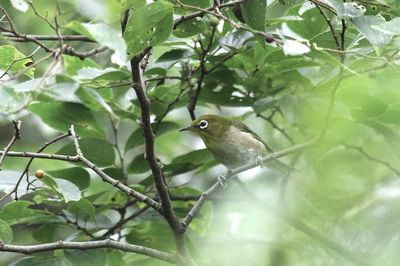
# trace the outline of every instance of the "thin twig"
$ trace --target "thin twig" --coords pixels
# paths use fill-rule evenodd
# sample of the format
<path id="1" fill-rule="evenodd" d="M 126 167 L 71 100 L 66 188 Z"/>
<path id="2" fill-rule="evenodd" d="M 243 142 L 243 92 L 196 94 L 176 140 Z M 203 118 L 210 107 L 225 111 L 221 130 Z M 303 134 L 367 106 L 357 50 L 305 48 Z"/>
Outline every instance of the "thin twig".
<path id="1" fill-rule="evenodd" d="M 201 49 L 200 58 L 200 76 L 197 81 L 197 86 L 195 91 L 191 90 L 189 90 L 190 94 L 189 95 L 189 102 L 187 108 L 191 117 L 192 121 L 196 119 L 195 110 L 196 106 L 202 87 L 204 78 L 207 73 L 206 64 L 207 59 L 206 58 L 208 53 L 210 52 L 216 31 L 216 27 L 213 27 L 212 30 L 208 45 L 205 48 L 201 40 L 198 41 L 199 44 Z"/>
<path id="2" fill-rule="evenodd" d="M 318 9 L 325 20 L 329 27 L 333 38 L 335 42 L 336 46 L 338 50 L 342 50 L 339 41 L 334 25 L 333 26 L 332 22 L 325 12 L 321 7 L 319 3 L 315 2 L 314 4 L 316 5 L 317 9 Z"/>
<path id="3" fill-rule="evenodd" d="M 11 140 L 10 141 L 3 150 L 1 155 L 0 156 L 0 171 L 2 170 L 1 167 L 8 151 L 9 151 L 12 146 L 16 141 L 16 140 L 20 139 L 21 135 L 20 134 L 21 121 L 19 120 L 15 121 L 14 119 L 13 123 L 14 127 L 14 134 Z"/>
<path id="4" fill-rule="evenodd" d="M 400 170 L 398 170 L 391 165 L 390 163 L 383 160 L 379 158 L 373 156 L 369 154 L 363 149 L 360 147 L 359 147 L 352 145 L 346 144 L 342 144 L 348 149 L 350 149 L 355 150 L 362 154 L 365 157 L 370 160 L 385 166 L 394 173 L 398 175 L 400 175 Z"/>
<path id="5" fill-rule="evenodd" d="M 130 215 L 116 223 L 113 227 L 110 228 L 101 236 L 106 237 L 107 237 L 113 234 L 117 229 L 122 227 L 123 226 L 128 222 L 132 220 L 148 210 L 150 207 L 148 206 L 146 206 L 134 212 Z"/>
<path id="6" fill-rule="evenodd" d="M 202 206 L 207 199 L 221 188 L 221 182 L 217 181 L 206 191 L 202 194 L 200 198 L 192 208 L 183 220 L 183 225 L 186 229 L 195 217 L 196 217 Z M 268 162 L 287 155 L 290 154 L 301 151 L 308 148 L 315 146 L 318 142 L 317 140 L 312 140 L 305 143 L 296 145 L 291 147 L 291 148 L 267 155 L 261 160 L 264 162 Z M 233 176 L 237 174 L 255 167 L 260 165 L 255 161 L 254 163 L 250 163 L 235 169 L 229 171 L 222 177 L 227 180 Z"/>
<path id="7" fill-rule="evenodd" d="M 160 212 L 161 208 L 158 202 L 155 201 L 151 198 L 129 187 L 118 180 L 113 179 L 97 166 L 86 158 L 83 154 L 80 147 L 78 139 L 73 126 L 71 126 L 69 131 L 73 138 L 75 149 L 77 154 L 71 158 L 73 158 L 82 163 L 95 172 L 98 176 L 102 178 L 103 181 L 111 184 L 123 192 L 145 203 L 150 206 L 157 211 Z"/>
<path id="8" fill-rule="evenodd" d="M 269 122 L 273 128 L 280 132 L 292 145 L 295 143 L 292 137 L 286 133 L 285 129 L 281 128 L 274 122 L 272 117 L 267 117 L 259 113 L 257 113 L 256 116 L 261 118 Z"/>

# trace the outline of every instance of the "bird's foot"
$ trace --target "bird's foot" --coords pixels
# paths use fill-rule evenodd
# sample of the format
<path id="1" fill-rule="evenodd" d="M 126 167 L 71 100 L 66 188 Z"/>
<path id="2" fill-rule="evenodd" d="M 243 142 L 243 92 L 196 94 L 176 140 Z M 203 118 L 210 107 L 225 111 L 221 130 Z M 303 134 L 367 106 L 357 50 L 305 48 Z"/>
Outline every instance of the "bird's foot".
<path id="1" fill-rule="evenodd" d="M 226 189 L 227 187 L 227 180 L 223 175 L 219 175 L 217 179 L 222 188 Z"/>
<path id="2" fill-rule="evenodd" d="M 263 157 L 259 155 L 259 156 L 256 157 L 256 163 L 262 168 L 266 167 L 265 166 L 263 161 Z"/>

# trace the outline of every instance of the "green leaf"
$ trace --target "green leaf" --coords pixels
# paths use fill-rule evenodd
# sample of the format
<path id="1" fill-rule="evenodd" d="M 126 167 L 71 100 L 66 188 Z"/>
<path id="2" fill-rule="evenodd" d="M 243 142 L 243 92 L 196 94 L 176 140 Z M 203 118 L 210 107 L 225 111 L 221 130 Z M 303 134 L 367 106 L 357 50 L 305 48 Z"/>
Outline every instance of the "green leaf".
<path id="1" fill-rule="evenodd" d="M 263 98 L 255 101 L 253 105 L 253 109 L 254 109 L 256 113 L 261 113 L 271 108 L 276 105 L 277 101 L 271 98 Z"/>
<path id="2" fill-rule="evenodd" d="M 120 251 L 113 250 L 109 250 L 107 253 L 107 259 L 106 266 L 127 266 L 127 265 L 124 259 L 124 252 Z"/>
<path id="3" fill-rule="evenodd" d="M 173 159 L 171 163 L 165 166 L 164 166 L 163 170 L 167 176 L 172 176 L 180 174 L 191 171 L 197 168 L 208 164 L 213 161 L 212 157 L 207 149 L 202 149 L 200 150 L 196 150 L 179 156 Z"/>
<path id="4" fill-rule="evenodd" d="M 2 45 L 0 48 L 0 69 L 3 71 L 0 71 L 1 75 L 6 70 L 11 73 L 15 73 L 24 72 L 24 74 L 31 78 L 35 77 L 34 76 L 34 68 L 26 68 L 34 61 L 30 58 L 25 58 L 27 57 L 13 46 L 9 45 Z"/>
<path id="5" fill-rule="evenodd" d="M 117 180 L 122 180 L 124 176 L 124 174 L 123 169 L 115 167 L 108 167 L 110 168 L 106 168 L 102 169 L 104 172 L 113 178 Z"/>
<path id="6" fill-rule="evenodd" d="M 45 224 L 35 228 L 33 232 L 33 237 L 36 241 L 45 242 L 43 243 L 57 241 L 57 233 L 59 230 L 63 230 L 65 225 L 59 224 Z"/>
<path id="7" fill-rule="evenodd" d="M 379 26 L 385 23 L 385 19 L 383 17 L 377 16 L 361 16 L 363 17 L 354 18 L 352 22 L 354 23 L 354 25 L 358 30 L 374 47 L 381 48 L 383 47 L 391 41 L 392 37 L 392 35 L 384 33 L 382 31 L 374 29 L 374 27 Z"/>
<path id="8" fill-rule="evenodd" d="M 41 178 L 41 181 L 49 187 L 58 193 L 64 198 L 65 202 L 75 201 L 79 201 L 81 198 L 81 193 L 79 189 L 76 185 L 69 181 L 64 179 L 60 179 L 52 177 L 49 175 L 44 176 L 46 177 Z"/>
<path id="9" fill-rule="evenodd" d="M 377 121 L 367 120 L 362 122 L 369 126 L 382 136 L 383 136 L 388 146 L 397 157 L 400 158 L 400 137 L 398 133 L 396 131 L 389 127 Z"/>
<path id="10" fill-rule="evenodd" d="M 80 87 L 76 94 L 83 102 L 85 106 L 94 111 L 106 110 L 107 112 L 112 113 L 112 109 L 100 94 L 99 92 L 91 88 L 87 87 Z"/>
<path id="11" fill-rule="evenodd" d="M 95 208 L 89 200 L 85 198 L 82 198 L 78 201 L 72 202 L 72 206 L 74 206 L 87 215 L 95 222 L 95 218 L 96 214 L 95 212 Z M 78 213 L 80 213 L 79 211 Z"/>
<path id="12" fill-rule="evenodd" d="M 146 5 L 146 0 L 122 0 L 121 3 L 121 4 L 124 9 L 125 10 L 131 8 L 134 10 L 135 10 L 140 7 Z"/>
<path id="13" fill-rule="evenodd" d="M 241 6 L 241 8 L 242 14 L 247 25 L 256 30 L 264 32 L 265 31 L 265 27 L 266 13 L 267 2 L 263 0 L 246 0 Z"/>
<path id="14" fill-rule="evenodd" d="M 83 261 L 85 266 L 101 266 L 106 265 L 107 256 L 106 253 L 105 249 L 88 249 L 86 250 L 64 250 L 65 257 L 70 261 L 71 265 L 82 265 Z"/>
<path id="15" fill-rule="evenodd" d="M 372 27 L 372 28 L 380 31 L 384 34 L 393 35 L 399 35 L 400 33 L 400 18 L 396 18 L 390 21 L 379 25 L 373 26 Z"/>
<path id="16" fill-rule="evenodd" d="M 220 42 L 221 45 L 224 46 L 228 47 L 232 49 L 237 49 L 244 46 L 245 42 L 251 38 L 252 38 L 253 35 L 247 31 L 241 30 L 237 30 L 230 33 L 229 33 L 225 36 L 221 37 Z"/>
<path id="17" fill-rule="evenodd" d="M 97 136 L 102 137 L 104 133 L 103 134 L 102 130 L 95 121 L 93 115 L 89 109 L 82 105 L 77 103 L 59 102 L 41 102 L 39 103 L 33 103 L 28 106 L 29 110 L 37 115 L 49 126 L 62 132 L 67 132 L 71 125 L 74 125 L 76 131 L 78 135 L 83 137 L 88 136 Z"/>
<path id="18" fill-rule="evenodd" d="M 85 68 L 98 68 L 98 65 L 92 60 L 88 58 L 86 58 L 82 60 L 75 56 L 71 56 L 63 54 L 64 66 L 65 71 L 67 75 L 72 76 L 77 74 L 80 69 Z"/>
<path id="19" fill-rule="evenodd" d="M 173 35 L 179 38 L 185 38 L 193 36 L 201 33 L 205 31 L 207 26 L 207 25 L 202 19 L 194 18 L 189 20 L 185 21 L 177 26 L 173 31 Z"/>
<path id="20" fill-rule="evenodd" d="M 29 208 L 34 203 L 26 201 L 20 201 L 12 202 L 7 204 L 0 213 L 1 219 L 6 223 L 10 225 L 21 224 L 30 224 L 41 223 L 44 221 L 50 222 L 53 221 L 58 221 L 58 219 L 52 214 L 45 211 L 37 210 Z"/>
<path id="21" fill-rule="evenodd" d="M 285 96 L 281 98 L 279 102 L 279 106 L 286 119 L 291 123 L 295 123 L 298 118 L 300 114 L 299 112 L 300 108 L 299 100 L 297 97 L 293 96 Z"/>
<path id="22" fill-rule="evenodd" d="M 93 163 L 100 167 L 109 166 L 115 164 L 115 152 L 113 146 L 109 143 L 101 139 L 91 138 L 84 138 L 79 140 L 81 150 L 84 156 Z M 72 156 L 76 154 L 75 146 L 71 143 L 61 148 L 57 153 L 59 154 L 72 155 Z"/>
<path id="23" fill-rule="evenodd" d="M 365 7 L 356 3 L 346 3 L 340 0 L 326 0 L 327 3 L 335 9 L 337 13 L 338 19 L 350 19 L 362 16 L 365 13 L 366 9 Z"/>
<path id="24" fill-rule="evenodd" d="M 137 156 L 133 159 L 133 161 L 129 164 L 128 168 L 128 172 L 133 174 L 144 173 L 150 170 L 150 168 L 147 161 L 145 160 L 144 155 L 145 154 L 141 154 Z"/>
<path id="25" fill-rule="evenodd" d="M 12 113 L 22 109 L 24 107 L 27 97 L 24 93 L 17 92 L 15 88 L 13 88 L 4 86 L 0 86 L 0 97 L 1 101 L 0 108 L 0 113 L 5 113 L 3 114 Z"/>
<path id="26" fill-rule="evenodd" d="M 83 168 L 79 167 L 71 167 L 73 168 L 68 168 L 64 169 L 49 171 L 48 172 L 49 175 L 60 179 L 64 179 L 69 181 L 76 185 L 80 190 L 83 190 L 89 187 L 90 183 L 90 176 L 88 172 Z"/>
<path id="27" fill-rule="evenodd" d="M 140 129 L 135 130 L 128 139 L 127 144 L 126 142 L 125 149 L 126 151 L 144 143 L 144 138 L 141 127 Z M 175 130 L 180 128 L 180 127 L 177 123 L 168 121 L 165 121 L 160 124 L 156 136 L 158 137 L 172 130 Z"/>
<path id="28" fill-rule="evenodd" d="M 320 35 L 320 34 L 328 29 L 326 22 L 323 17 L 320 13 L 318 9 L 314 8 L 307 11 L 301 16 L 302 20 L 295 20 L 286 22 L 290 29 L 290 32 L 285 33 L 292 37 L 291 31 L 295 32 L 303 38 L 308 40 L 312 40 Z M 295 39 L 298 39 L 297 35 Z"/>
<path id="29" fill-rule="evenodd" d="M 137 8 L 129 18 L 125 32 L 124 37 L 128 47 L 128 56 L 131 58 L 142 51 L 150 45 L 156 45 L 165 41 L 169 36 L 172 31 L 173 23 L 172 19 L 173 11 L 173 4 L 163 1 L 159 1 Z"/>
<path id="30" fill-rule="evenodd" d="M 129 243 L 133 244 L 146 246 L 166 251 L 172 251 L 174 248 L 174 238 L 172 233 L 169 227 L 166 222 L 146 221 L 133 221 L 129 228 L 132 230 L 126 235 L 126 239 Z"/>
<path id="31" fill-rule="evenodd" d="M 176 83 L 178 84 L 174 84 L 162 85 L 158 86 L 148 93 L 149 98 L 152 100 L 157 100 L 167 104 L 172 102 L 175 101 L 178 96 L 180 92 L 180 83 Z"/>
<path id="32" fill-rule="evenodd" d="M 42 256 L 38 255 L 34 257 L 31 257 L 23 258 L 13 263 L 12 266 L 71 266 L 70 262 L 63 256 L 52 257 L 46 256 Z"/>
<path id="33" fill-rule="evenodd" d="M 5 243 L 11 243 L 13 239 L 13 233 L 11 228 L 7 223 L 0 219 L 0 240 Z"/>
<path id="34" fill-rule="evenodd" d="M 111 27 L 107 24 L 101 22 L 97 23 L 80 23 L 75 21 L 68 24 L 67 27 L 75 31 L 84 35 L 89 38 L 94 40 L 98 43 L 114 51 L 115 52 L 111 58 L 112 62 L 122 66 L 126 64 L 126 45 L 119 31 Z"/>
<path id="35" fill-rule="evenodd" d="M 186 5 L 194 6 L 202 8 L 207 8 L 211 6 L 212 2 L 211 0 L 181 0 L 181 4 L 182 3 Z"/>

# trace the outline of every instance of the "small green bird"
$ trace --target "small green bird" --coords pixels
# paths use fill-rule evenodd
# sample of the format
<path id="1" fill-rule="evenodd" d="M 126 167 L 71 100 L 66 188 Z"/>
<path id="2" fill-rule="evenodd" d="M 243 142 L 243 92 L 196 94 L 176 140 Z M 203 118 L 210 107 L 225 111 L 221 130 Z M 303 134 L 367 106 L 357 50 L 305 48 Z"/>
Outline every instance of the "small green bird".
<path id="1" fill-rule="evenodd" d="M 235 121 L 216 115 L 207 114 L 200 117 L 195 120 L 189 125 L 179 130 L 184 131 L 188 130 L 199 136 L 203 141 L 208 149 L 216 160 L 231 170 L 248 163 L 257 161 L 261 164 L 261 158 L 274 151 L 243 123 Z M 291 167 L 279 161 L 275 160 L 268 163 L 267 166 L 270 168 L 276 169 L 280 172 L 286 175 L 293 171 Z"/>

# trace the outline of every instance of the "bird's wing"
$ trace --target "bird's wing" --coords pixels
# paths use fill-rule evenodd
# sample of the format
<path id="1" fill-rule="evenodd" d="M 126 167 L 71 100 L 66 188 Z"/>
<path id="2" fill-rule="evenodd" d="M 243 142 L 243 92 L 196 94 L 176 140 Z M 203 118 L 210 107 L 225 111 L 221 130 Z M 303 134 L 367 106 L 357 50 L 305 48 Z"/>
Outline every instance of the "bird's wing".
<path id="1" fill-rule="evenodd" d="M 271 168 L 285 175 L 286 176 L 290 175 L 290 173 L 297 171 L 295 168 L 279 160 L 274 160 L 272 161 L 267 163 L 267 167 Z M 241 130 L 248 133 L 252 134 L 253 137 L 259 141 L 263 143 L 269 153 L 273 153 L 273 152 L 272 148 L 267 145 L 260 137 L 245 125 L 245 124 L 238 121 L 233 121 L 233 125 L 237 127 Z"/>
<path id="2" fill-rule="evenodd" d="M 255 133 L 243 123 L 238 121 L 233 121 L 233 125 L 240 129 L 241 130 L 248 133 L 252 134 L 253 137 L 259 141 L 263 143 L 266 148 L 268 152 L 273 153 L 273 151 L 271 147 L 269 146 Z"/>

